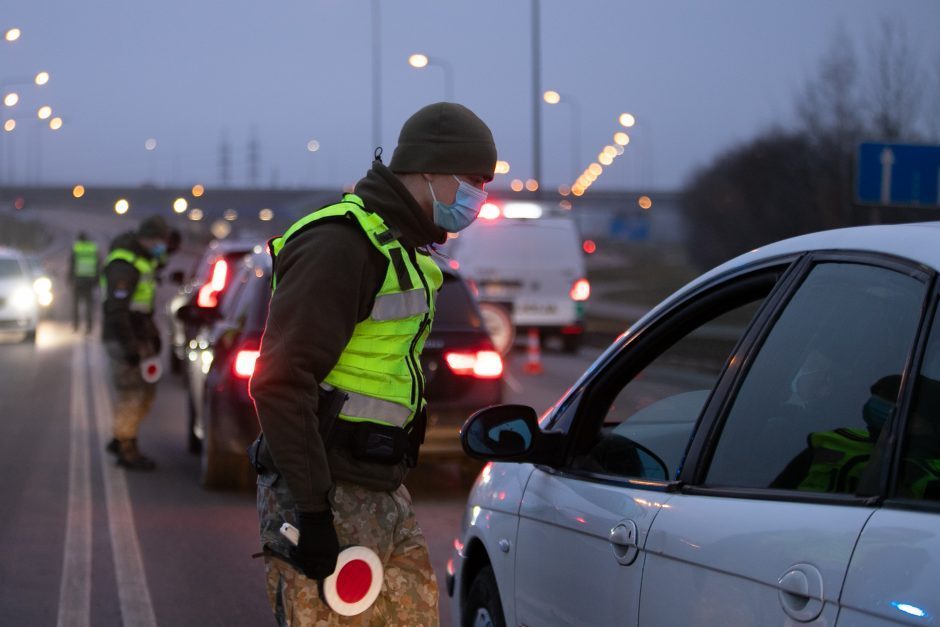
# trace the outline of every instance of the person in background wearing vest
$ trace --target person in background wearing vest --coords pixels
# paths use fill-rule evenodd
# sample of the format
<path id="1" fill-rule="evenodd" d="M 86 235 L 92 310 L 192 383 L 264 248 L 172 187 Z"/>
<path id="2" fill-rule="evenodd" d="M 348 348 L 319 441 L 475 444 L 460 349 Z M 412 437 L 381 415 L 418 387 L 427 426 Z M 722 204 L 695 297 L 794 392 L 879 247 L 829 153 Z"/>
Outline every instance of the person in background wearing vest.
<path id="1" fill-rule="evenodd" d="M 170 230 L 163 218 L 155 216 L 144 220 L 135 232 L 124 233 L 114 240 L 104 264 L 102 282 L 104 292 L 102 337 L 108 358 L 117 396 L 114 414 L 113 438 L 107 446 L 107 451 L 116 455 L 118 465 L 127 469 L 150 470 L 156 466 L 153 460 L 139 452 L 137 440 L 139 427 L 151 407 L 155 394 L 156 385 L 145 381 L 140 369 L 140 360 L 158 355 L 161 347 L 159 333 L 153 319 L 156 285 L 155 274 L 159 261 L 166 253 Z"/>
<path id="2" fill-rule="evenodd" d="M 491 131 L 473 112 L 460 104 L 438 103 L 424 107 L 405 122 L 388 168 L 377 149 L 371 169 L 340 202 L 313 212 L 268 244 L 274 258 L 274 289 L 257 365 L 250 388 L 263 433 L 249 451 L 258 473 L 258 504 L 270 602 L 280 625 L 349 624 L 438 625 L 438 591 L 425 540 L 403 481 L 408 468 L 415 465 L 425 426 L 424 380 L 419 357 L 433 320 L 434 299 L 443 277 L 429 250 L 474 221 L 487 195 L 483 186 L 493 178 L 497 155 Z M 321 599 L 317 584 L 334 571 L 340 546 L 361 545 L 374 550 L 385 566 L 382 593 L 371 607 L 351 620 L 335 614 Z M 278 532 L 285 521 L 300 530 L 296 547 Z"/>
<path id="3" fill-rule="evenodd" d="M 70 260 L 69 279 L 72 288 L 73 302 L 73 329 L 78 332 L 80 325 L 80 308 L 84 306 L 86 332 L 91 334 L 93 323 L 93 312 L 95 291 L 99 281 L 99 256 L 97 244 L 89 239 L 88 235 L 84 232 L 80 232 L 74 244 Z"/>

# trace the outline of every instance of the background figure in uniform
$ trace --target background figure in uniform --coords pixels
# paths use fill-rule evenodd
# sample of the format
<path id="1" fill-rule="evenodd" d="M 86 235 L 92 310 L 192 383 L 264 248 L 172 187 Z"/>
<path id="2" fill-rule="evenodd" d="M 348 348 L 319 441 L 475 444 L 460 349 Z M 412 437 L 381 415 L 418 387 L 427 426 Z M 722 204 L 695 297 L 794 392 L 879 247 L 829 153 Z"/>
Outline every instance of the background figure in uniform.
<path id="1" fill-rule="evenodd" d="M 84 306 L 84 313 L 86 332 L 91 333 L 93 324 L 93 314 L 95 295 L 99 281 L 99 265 L 100 259 L 97 244 L 89 238 L 85 232 L 80 232 L 73 244 L 72 254 L 70 258 L 69 279 L 72 290 L 73 302 L 72 317 L 74 330 L 79 330 L 81 317 L 80 308 Z"/>
<path id="2" fill-rule="evenodd" d="M 137 441 L 139 426 L 151 407 L 157 384 L 145 382 L 140 369 L 141 360 L 158 355 L 161 348 L 159 333 L 153 319 L 157 265 L 166 253 L 170 230 L 165 221 L 157 215 L 143 221 L 136 232 L 128 232 L 120 235 L 113 241 L 103 269 L 104 296 L 102 334 L 117 395 L 114 417 L 113 438 L 107 446 L 107 451 L 117 455 L 117 465 L 130 469 L 149 470 L 155 467 L 153 460 L 139 452 Z"/>
<path id="3" fill-rule="evenodd" d="M 270 601 L 280 625 L 369 624 L 418 626 L 438 624 L 438 591 L 425 540 L 403 481 L 409 467 L 415 466 L 426 420 L 424 381 L 419 358 L 434 316 L 434 297 L 444 279 L 428 248 L 473 223 L 486 197 L 483 187 L 494 175 L 496 148 L 489 128 L 470 109 L 450 102 L 425 106 L 405 122 L 388 168 L 382 163 L 380 148 L 371 169 L 340 202 L 312 212 L 270 243 L 274 264 L 274 290 L 256 369 L 250 387 L 264 435 L 252 446 L 252 461 L 259 472 L 258 503 Z M 382 561 L 385 575 L 380 596 L 363 614 L 345 620 L 321 601 L 317 583 L 333 572 L 341 545 L 361 545 L 373 550 Z M 277 532 L 284 521 L 300 530 L 299 545 L 293 546 Z"/>

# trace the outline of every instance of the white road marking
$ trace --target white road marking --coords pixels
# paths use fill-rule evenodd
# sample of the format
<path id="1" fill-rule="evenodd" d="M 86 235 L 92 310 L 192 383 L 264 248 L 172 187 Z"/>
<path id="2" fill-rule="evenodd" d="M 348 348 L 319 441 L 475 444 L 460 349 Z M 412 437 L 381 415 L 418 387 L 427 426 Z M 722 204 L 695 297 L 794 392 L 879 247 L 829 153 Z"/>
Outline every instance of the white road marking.
<path id="1" fill-rule="evenodd" d="M 118 593 L 123 624 L 135 627 L 153 627 L 157 624 L 148 587 L 130 499 L 124 471 L 114 465 L 109 455 L 103 453 L 101 457 L 110 533 Z M 98 442 L 101 451 L 111 438 L 113 417 L 109 390 L 107 384 L 108 365 L 104 358 L 102 347 L 96 343 L 89 346 L 95 414 L 97 418 Z"/>
<path id="2" fill-rule="evenodd" d="M 92 514 L 89 429 L 86 380 L 85 341 L 73 344 L 70 410 L 71 416 L 68 507 L 57 623 L 58 627 L 87 627 L 90 623 L 90 605 L 92 561 Z"/>

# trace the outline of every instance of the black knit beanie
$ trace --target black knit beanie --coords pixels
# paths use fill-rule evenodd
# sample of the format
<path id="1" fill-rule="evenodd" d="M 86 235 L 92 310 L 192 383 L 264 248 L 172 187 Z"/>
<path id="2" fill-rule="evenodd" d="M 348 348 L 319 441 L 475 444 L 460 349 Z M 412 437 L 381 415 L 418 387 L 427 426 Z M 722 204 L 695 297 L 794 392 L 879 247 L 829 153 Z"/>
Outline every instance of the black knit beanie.
<path id="1" fill-rule="evenodd" d="M 137 232 L 140 237 L 154 238 L 158 239 L 169 240 L 171 232 L 170 228 L 164 219 L 160 216 L 150 216 L 140 223 Z"/>
<path id="2" fill-rule="evenodd" d="M 421 173 L 477 175 L 488 181 L 493 178 L 497 157 L 496 147 L 489 127 L 467 107 L 456 103 L 441 102 L 423 107 L 408 119 L 402 127 L 397 145 L 388 168 L 396 173 Z"/>

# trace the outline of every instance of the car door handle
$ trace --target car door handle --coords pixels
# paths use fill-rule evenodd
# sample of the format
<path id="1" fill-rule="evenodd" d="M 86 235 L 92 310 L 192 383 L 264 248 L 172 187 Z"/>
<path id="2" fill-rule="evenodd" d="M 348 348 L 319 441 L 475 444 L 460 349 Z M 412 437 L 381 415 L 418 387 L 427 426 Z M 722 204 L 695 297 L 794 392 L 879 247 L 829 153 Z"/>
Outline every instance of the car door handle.
<path id="1" fill-rule="evenodd" d="M 821 573 L 815 567 L 808 564 L 798 564 L 789 568 L 778 580 L 778 594 L 781 605 L 786 614 L 797 621 L 806 622 L 813 620 L 821 614 L 824 605 L 823 596 L 823 581 Z"/>
<path id="2" fill-rule="evenodd" d="M 618 562 L 623 565 L 630 565 L 636 560 L 639 551 L 637 541 L 638 533 L 636 525 L 632 520 L 627 520 L 619 523 L 610 530 L 609 541 L 611 543 L 614 555 Z"/>

